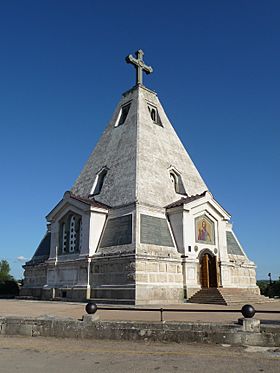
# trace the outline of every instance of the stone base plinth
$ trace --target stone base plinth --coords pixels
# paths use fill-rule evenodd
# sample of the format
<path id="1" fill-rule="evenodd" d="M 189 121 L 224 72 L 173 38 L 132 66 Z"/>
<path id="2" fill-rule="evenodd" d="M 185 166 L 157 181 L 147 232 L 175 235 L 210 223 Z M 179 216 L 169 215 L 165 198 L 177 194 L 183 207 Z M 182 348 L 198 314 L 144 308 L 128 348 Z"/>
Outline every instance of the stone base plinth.
<path id="1" fill-rule="evenodd" d="M 239 324 L 242 325 L 243 328 L 242 328 L 244 332 L 260 332 L 260 320 L 255 319 L 251 318 L 239 318 L 238 321 Z"/>

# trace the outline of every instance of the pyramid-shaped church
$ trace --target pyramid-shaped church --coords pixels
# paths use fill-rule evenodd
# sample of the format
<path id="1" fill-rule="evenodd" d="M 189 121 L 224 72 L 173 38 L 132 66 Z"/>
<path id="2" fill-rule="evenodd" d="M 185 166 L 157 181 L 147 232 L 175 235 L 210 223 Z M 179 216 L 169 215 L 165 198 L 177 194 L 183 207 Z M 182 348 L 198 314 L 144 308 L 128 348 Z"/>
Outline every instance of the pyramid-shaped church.
<path id="1" fill-rule="evenodd" d="M 64 298 L 76 300 L 94 299 L 99 302 L 129 303 L 133 304 L 180 303 L 189 299 L 201 289 L 210 291 L 214 289 L 242 289 L 253 294 L 260 293 L 256 283 L 255 265 L 247 257 L 232 229 L 229 214 L 213 197 L 185 149 L 168 119 L 155 92 L 145 87 L 142 82 L 142 74 L 152 72 L 152 68 L 144 64 L 143 53 L 140 49 L 135 56 L 129 55 L 125 60 L 136 67 L 136 86 L 123 94 L 110 122 L 70 191 L 65 192 L 63 198 L 47 215 L 47 232 L 31 260 L 25 264 L 24 284 L 20 295 L 45 299 Z"/>

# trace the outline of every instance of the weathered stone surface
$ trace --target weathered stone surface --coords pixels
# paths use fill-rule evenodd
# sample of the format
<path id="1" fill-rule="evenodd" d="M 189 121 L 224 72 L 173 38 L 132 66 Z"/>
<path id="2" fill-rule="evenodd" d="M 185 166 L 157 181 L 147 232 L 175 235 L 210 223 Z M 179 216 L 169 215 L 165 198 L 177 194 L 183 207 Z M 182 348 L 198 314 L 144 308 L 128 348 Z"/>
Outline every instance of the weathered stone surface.
<path id="1" fill-rule="evenodd" d="M 117 107 L 110 122 L 72 189 L 72 193 L 85 197 L 89 195 L 97 173 L 105 165 L 109 170 L 100 194 L 96 196 L 97 200 L 113 207 L 128 204 L 138 200 L 140 203 L 162 207 L 177 199 L 174 189 L 169 177 L 168 168 L 172 165 L 181 172 L 187 194 L 192 195 L 203 193 L 207 188 L 168 119 L 155 93 L 142 86 L 137 86 L 123 97 Z M 115 127 L 121 107 L 128 102 L 132 103 L 126 120 L 123 125 Z M 162 127 L 153 123 L 148 108 L 147 101 L 157 108 L 162 123 Z"/>
<path id="2" fill-rule="evenodd" d="M 243 331 L 248 332 L 254 332 L 259 333 L 260 331 L 260 320 L 259 320 L 252 318 L 240 318 L 239 320 L 238 318 L 238 323 L 243 326 Z"/>
<path id="3" fill-rule="evenodd" d="M 276 347 L 280 347 L 280 328 L 267 329 L 263 328 L 261 333 L 253 331 L 244 331 L 240 326 L 236 325 L 216 323 L 181 323 L 155 322 L 151 323 L 143 322 L 120 322 L 100 321 L 87 316 L 82 321 L 71 319 L 39 318 L 34 319 L 30 318 L 0 318 L 0 335 L 7 335 L 40 336 L 62 338 L 72 338 L 128 340 L 163 341 L 169 342 L 186 343 L 192 342 L 239 345 L 248 345 L 257 346 Z"/>

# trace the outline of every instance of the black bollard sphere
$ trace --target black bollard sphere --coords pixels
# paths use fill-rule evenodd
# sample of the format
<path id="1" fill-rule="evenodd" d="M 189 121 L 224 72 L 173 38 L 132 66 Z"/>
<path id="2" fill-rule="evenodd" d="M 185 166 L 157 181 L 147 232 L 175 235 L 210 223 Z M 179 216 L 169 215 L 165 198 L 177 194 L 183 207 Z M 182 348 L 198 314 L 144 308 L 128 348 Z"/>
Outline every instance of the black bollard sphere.
<path id="1" fill-rule="evenodd" d="M 90 302 L 86 305 L 85 309 L 88 314 L 94 314 L 97 310 L 97 305 L 95 303 L 91 302 Z"/>
<path id="2" fill-rule="evenodd" d="M 255 314 L 255 310 L 253 306 L 248 304 L 247 304 L 243 306 L 241 310 L 242 315 L 246 318 L 252 318 Z"/>

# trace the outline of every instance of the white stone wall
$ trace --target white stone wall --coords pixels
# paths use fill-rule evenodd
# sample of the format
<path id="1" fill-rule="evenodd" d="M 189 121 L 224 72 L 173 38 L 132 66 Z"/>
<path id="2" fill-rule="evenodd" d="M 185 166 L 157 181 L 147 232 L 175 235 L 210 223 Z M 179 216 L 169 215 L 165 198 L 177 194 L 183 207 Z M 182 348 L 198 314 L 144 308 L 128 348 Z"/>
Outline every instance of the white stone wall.
<path id="1" fill-rule="evenodd" d="M 217 259 L 218 280 L 220 281 L 220 285 L 224 287 L 247 288 L 256 287 L 256 276 L 254 263 L 249 261 L 246 255 L 242 256 L 228 254 L 227 247 L 226 231 L 232 229 L 232 225 L 228 222 L 230 215 L 218 205 L 208 192 L 206 196 L 198 199 L 185 205 L 178 206 L 170 209 L 168 211 L 173 232 L 177 242 L 177 239 L 181 246 L 183 236 L 183 251 L 185 255 L 182 268 L 183 272 L 184 285 L 188 297 L 201 287 L 200 278 L 200 264 L 199 260 L 200 254 L 205 250 L 210 251 Z M 195 224 L 196 218 L 205 215 L 214 223 L 215 231 L 215 244 L 196 242 L 195 231 Z M 183 225 L 179 219 L 182 219 Z"/>
<path id="2" fill-rule="evenodd" d="M 154 258 L 142 257 L 137 260 L 136 265 L 136 298 L 137 304 L 160 304 L 158 303 L 168 304 L 181 303 L 183 300 L 183 281 L 181 260 L 170 259 L 166 258 Z"/>
<path id="3" fill-rule="evenodd" d="M 104 228 L 105 223 L 106 219 L 106 214 L 92 211 L 91 213 L 90 222 L 90 226 L 89 228 L 87 227 L 89 230 L 89 248 L 88 255 L 91 256 L 95 254 L 97 250 L 99 241 L 100 241 L 101 235 Z"/>
<path id="4" fill-rule="evenodd" d="M 47 283 L 48 287 L 58 288 L 61 287 L 69 288 L 77 286 L 87 286 L 88 280 L 88 269 L 87 260 L 86 259 L 82 260 L 75 260 L 61 261 L 54 264 L 49 264 L 47 274 Z"/>
<path id="5" fill-rule="evenodd" d="M 176 211 L 173 212 L 175 213 L 169 214 L 169 217 L 170 223 L 174 237 L 176 243 L 177 249 L 181 254 L 185 254 L 184 236 L 183 221 L 183 212 L 182 210 Z"/>

